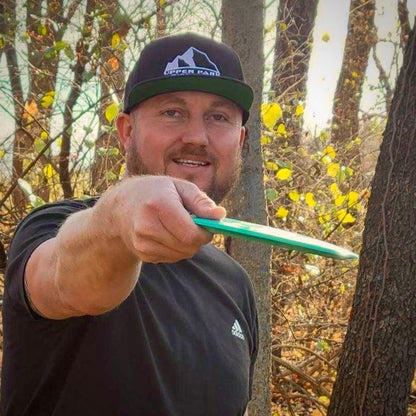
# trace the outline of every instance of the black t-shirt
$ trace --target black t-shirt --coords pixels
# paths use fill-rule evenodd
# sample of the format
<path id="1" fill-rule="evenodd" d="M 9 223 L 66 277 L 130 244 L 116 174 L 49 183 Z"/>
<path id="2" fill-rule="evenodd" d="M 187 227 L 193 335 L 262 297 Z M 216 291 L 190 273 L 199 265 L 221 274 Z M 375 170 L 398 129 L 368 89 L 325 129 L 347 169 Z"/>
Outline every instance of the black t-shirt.
<path id="1" fill-rule="evenodd" d="M 3 310 L 4 339 L 2 377 L 2 416 L 50 416 L 141 416 L 188 416 L 226 416 L 243 415 L 250 397 L 254 363 L 258 346 L 256 311 L 252 287 L 246 272 L 226 254 L 211 245 L 203 246 L 193 258 L 172 264 L 143 264 L 138 283 L 129 297 L 115 309 L 99 316 L 88 316 L 59 320 L 50 320 L 39 317 L 29 308 L 25 295 L 23 278 L 26 263 L 34 249 L 45 240 L 55 236 L 61 223 L 72 213 L 93 206 L 95 199 L 83 201 L 69 201 L 45 206 L 32 212 L 18 227 L 10 248 L 6 279 Z"/>

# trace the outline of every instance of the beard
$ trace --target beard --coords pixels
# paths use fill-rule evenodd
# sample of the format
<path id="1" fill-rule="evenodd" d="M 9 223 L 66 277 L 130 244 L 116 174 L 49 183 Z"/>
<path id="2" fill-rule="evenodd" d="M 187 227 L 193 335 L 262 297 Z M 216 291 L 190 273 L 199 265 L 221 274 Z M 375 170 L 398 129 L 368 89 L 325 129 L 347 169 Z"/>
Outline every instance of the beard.
<path id="1" fill-rule="evenodd" d="M 190 144 L 184 145 L 181 149 L 167 153 L 164 162 L 164 169 L 160 172 L 156 172 L 150 169 L 142 160 L 135 141 L 133 140 L 126 152 L 126 172 L 128 176 L 141 175 L 165 175 L 169 176 L 166 166 L 168 161 L 185 155 L 190 156 L 194 155 L 207 157 L 214 169 L 214 174 L 210 181 L 203 191 L 218 205 L 234 187 L 239 179 L 241 168 L 241 151 L 237 152 L 232 165 L 227 170 L 227 178 L 217 178 L 218 166 L 218 161 L 216 157 L 208 154 L 204 148 Z M 184 179 L 196 184 L 196 175 L 191 174 L 178 179 Z"/>

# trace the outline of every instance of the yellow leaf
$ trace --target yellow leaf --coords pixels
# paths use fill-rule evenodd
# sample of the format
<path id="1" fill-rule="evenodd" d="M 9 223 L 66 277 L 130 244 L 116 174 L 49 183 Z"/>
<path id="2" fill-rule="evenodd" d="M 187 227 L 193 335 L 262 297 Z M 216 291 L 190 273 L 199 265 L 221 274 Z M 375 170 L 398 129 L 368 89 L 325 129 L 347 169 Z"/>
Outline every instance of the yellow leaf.
<path id="1" fill-rule="evenodd" d="M 113 102 L 113 103 L 108 106 L 105 111 L 105 116 L 108 121 L 109 122 L 111 123 L 117 115 L 119 111 L 119 109 L 118 104 Z"/>
<path id="2" fill-rule="evenodd" d="M 350 213 L 348 213 L 346 209 L 340 209 L 342 210 L 337 211 L 337 215 L 338 219 L 341 223 L 347 223 L 351 224 L 355 223 L 356 220 L 355 219 Z"/>
<path id="3" fill-rule="evenodd" d="M 358 77 L 358 73 L 356 71 L 352 71 L 351 74 L 351 75 L 353 78 L 357 78 Z"/>
<path id="4" fill-rule="evenodd" d="M 62 137 L 61 137 L 56 140 L 56 144 L 60 149 L 62 146 Z"/>
<path id="5" fill-rule="evenodd" d="M 280 123 L 277 128 L 277 130 L 276 130 L 279 135 L 286 137 L 287 135 L 286 129 L 284 124 L 282 123 Z"/>
<path id="6" fill-rule="evenodd" d="M 359 200 L 359 194 L 355 191 L 350 191 L 347 196 L 348 202 L 348 207 L 350 207 L 354 205 L 356 205 Z"/>
<path id="7" fill-rule="evenodd" d="M 42 24 L 39 24 L 37 28 L 37 33 L 42 36 L 45 36 L 47 33 L 47 29 L 46 25 Z"/>
<path id="8" fill-rule="evenodd" d="M 331 218 L 329 214 L 322 214 L 324 215 L 320 215 L 318 219 L 319 223 L 324 224 L 330 221 L 330 217 Z"/>
<path id="9" fill-rule="evenodd" d="M 162 7 L 166 4 L 166 1 L 164 0 L 159 0 L 159 6 Z"/>
<path id="10" fill-rule="evenodd" d="M 337 177 L 339 173 L 340 169 L 340 165 L 337 163 L 332 163 L 328 165 L 327 172 L 328 176 L 333 177 Z"/>
<path id="11" fill-rule="evenodd" d="M 327 146 L 324 150 L 324 154 L 328 155 L 331 159 L 334 159 L 336 157 L 336 153 L 333 147 L 331 146 Z"/>
<path id="12" fill-rule="evenodd" d="M 336 197 L 334 202 L 336 206 L 341 206 L 345 202 L 346 196 L 340 195 Z"/>
<path id="13" fill-rule="evenodd" d="M 263 182 L 265 183 L 269 181 L 269 177 L 266 175 L 264 175 L 263 178 Z"/>
<path id="14" fill-rule="evenodd" d="M 286 208 L 282 207 L 279 207 L 275 214 L 278 218 L 282 218 L 282 219 L 286 218 L 289 212 Z"/>
<path id="15" fill-rule="evenodd" d="M 46 140 L 48 137 L 48 133 L 46 131 L 42 131 L 40 134 L 41 139 Z"/>
<path id="16" fill-rule="evenodd" d="M 111 45 L 113 49 L 117 48 L 120 43 L 121 40 L 119 35 L 118 33 L 114 33 L 111 39 Z"/>
<path id="17" fill-rule="evenodd" d="M 123 164 L 120 168 L 119 175 L 120 177 L 124 175 L 125 169 L 125 165 Z"/>
<path id="18" fill-rule="evenodd" d="M 266 168 L 272 170 L 278 170 L 278 166 L 275 162 L 269 161 L 267 162 L 266 163 Z"/>
<path id="19" fill-rule="evenodd" d="M 295 108 L 295 113 L 297 116 L 301 116 L 304 112 L 304 107 L 301 105 L 297 105 L 296 110 Z"/>
<path id="20" fill-rule="evenodd" d="M 331 163 L 332 161 L 332 160 L 328 155 L 324 155 L 321 160 L 323 164 L 324 163 L 326 165 Z"/>
<path id="21" fill-rule="evenodd" d="M 351 167 L 347 167 L 346 166 L 345 171 L 346 176 L 352 176 L 354 173 L 353 169 L 349 168 Z"/>
<path id="22" fill-rule="evenodd" d="M 277 122 L 282 116 L 283 113 L 281 107 L 276 103 L 265 103 L 267 104 L 262 104 L 261 108 L 261 112 L 264 125 L 269 129 L 272 130 Z"/>
<path id="23" fill-rule="evenodd" d="M 342 283 L 340 285 L 340 293 L 343 294 L 345 293 L 345 285 L 346 284 Z"/>
<path id="24" fill-rule="evenodd" d="M 291 177 L 293 171 L 287 168 L 282 168 L 276 173 L 276 177 L 282 181 L 287 180 Z"/>
<path id="25" fill-rule="evenodd" d="M 42 107 L 47 108 L 48 108 L 52 105 L 54 101 L 54 97 L 53 96 L 45 95 L 42 98 L 40 103 Z"/>
<path id="26" fill-rule="evenodd" d="M 325 32 L 322 36 L 322 41 L 327 42 L 330 40 L 330 36 L 328 32 Z"/>
<path id="27" fill-rule="evenodd" d="M 330 188 L 330 191 L 335 199 L 337 197 L 341 194 L 341 191 L 340 191 L 338 186 L 335 182 L 331 184 L 329 188 Z"/>
<path id="28" fill-rule="evenodd" d="M 43 174 L 45 178 L 49 181 L 56 172 L 52 165 L 48 163 L 49 164 L 44 165 L 43 170 Z"/>
<path id="29" fill-rule="evenodd" d="M 294 191 L 290 191 L 288 194 L 289 197 L 292 201 L 297 202 L 300 200 L 300 195 L 295 189 Z"/>
<path id="30" fill-rule="evenodd" d="M 316 201 L 315 201 L 313 193 L 309 192 L 305 194 L 305 201 L 309 207 L 314 208 L 316 205 Z"/>
<path id="31" fill-rule="evenodd" d="M 3 150 L 0 150 L 0 159 L 2 159 L 5 153 Z"/>
<path id="32" fill-rule="evenodd" d="M 267 136 L 263 135 L 261 138 L 261 144 L 263 145 L 267 145 L 271 143 L 271 139 Z"/>
<path id="33" fill-rule="evenodd" d="M 320 403 L 321 403 L 325 406 L 329 406 L 330 400 L 327 396 L 320 396 L 318 399 Z"/>

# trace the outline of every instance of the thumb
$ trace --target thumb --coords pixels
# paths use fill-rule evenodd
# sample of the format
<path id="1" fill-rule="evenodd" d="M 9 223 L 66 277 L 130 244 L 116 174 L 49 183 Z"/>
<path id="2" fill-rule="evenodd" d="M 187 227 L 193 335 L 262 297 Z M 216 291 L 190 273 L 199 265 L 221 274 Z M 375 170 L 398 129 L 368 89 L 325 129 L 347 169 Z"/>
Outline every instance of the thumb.
<path id="1" fill-rule="evenodd" d="M 175 186 L 185 208 L 191 213 L 201 217 L 219 220 L 225 217 L 226 211 L 224 207 L 218 205 L 194 184 L 190 182 L 179 180 L 174 181 Z"/>

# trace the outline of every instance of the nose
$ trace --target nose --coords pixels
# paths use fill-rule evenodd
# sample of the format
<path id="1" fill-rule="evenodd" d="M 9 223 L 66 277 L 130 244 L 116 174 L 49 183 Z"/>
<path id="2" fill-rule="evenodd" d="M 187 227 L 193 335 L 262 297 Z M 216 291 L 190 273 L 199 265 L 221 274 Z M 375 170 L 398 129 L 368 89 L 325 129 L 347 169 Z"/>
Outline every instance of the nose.
<path id="1" fill-rule="evenodd" d="M 201 146 L 206 146 L 209 142 L 208 132 L 203 117 L 190 117 L 185 127 L 182 137 L 182 141 L 186 144 L 193 144 Z"/>

